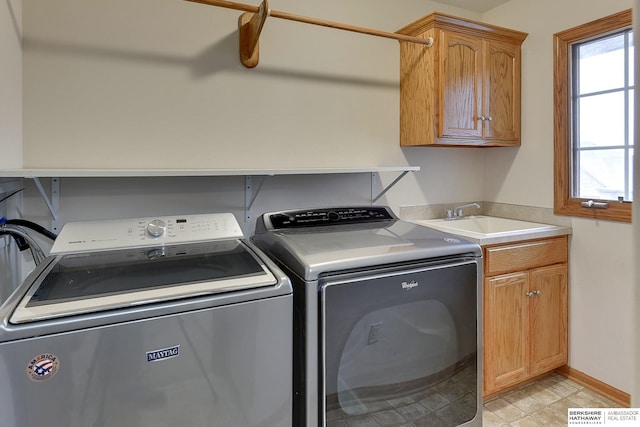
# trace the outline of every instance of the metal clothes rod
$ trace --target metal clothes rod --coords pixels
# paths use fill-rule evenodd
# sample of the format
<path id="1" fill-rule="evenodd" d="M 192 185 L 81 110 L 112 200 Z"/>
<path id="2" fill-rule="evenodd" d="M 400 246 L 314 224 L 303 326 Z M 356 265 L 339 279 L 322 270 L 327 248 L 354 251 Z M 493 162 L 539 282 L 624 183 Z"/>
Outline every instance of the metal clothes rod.
<path id="1" fill-rule="evenodd" d="M 269 16 L 304 23 L 338 29 L 381 37 L 421 44 L 431 47 L 434 40 L 430 38 L 426 39 L 372 29 L 309 17 L 289 13 L 275 10 L 269 10 Z M 191 2 L 239 10 L 255 14 L 259 12 L 259 7 L 240 3 L 223 0 L 185 0 Z"/>

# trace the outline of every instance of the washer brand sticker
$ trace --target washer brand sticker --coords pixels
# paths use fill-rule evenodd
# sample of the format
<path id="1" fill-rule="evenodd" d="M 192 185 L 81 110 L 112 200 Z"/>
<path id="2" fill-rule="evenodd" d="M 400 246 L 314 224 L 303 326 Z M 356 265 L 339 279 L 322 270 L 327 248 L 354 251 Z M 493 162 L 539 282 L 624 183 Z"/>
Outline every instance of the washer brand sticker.
<path id="1" fill-rule="evenodd" d="M 155 362 L 172 358 L 179 356 L 179 345 L 175 346 L 147 352 L 146 355 L 147 362 Z"/>
<path id="2" fill-rule="evenodd" d="M 28 365 L 26 372 L 30 379 L 34 381 L 42 381 L 49 380 L 57 374 L 60 364 L 58 357 L 52 354 L 44 353 L 33 358 Z"/>

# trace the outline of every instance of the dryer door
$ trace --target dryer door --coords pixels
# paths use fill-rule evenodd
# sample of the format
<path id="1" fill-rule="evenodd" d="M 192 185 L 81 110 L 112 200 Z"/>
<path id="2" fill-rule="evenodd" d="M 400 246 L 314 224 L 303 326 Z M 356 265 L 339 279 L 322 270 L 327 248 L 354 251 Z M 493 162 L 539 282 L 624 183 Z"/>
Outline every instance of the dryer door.
<path id="1" fill-rule="evenodd" d="M 321 287 L 323 362 L 324 413 L 348 421 L 354 417 L 368 422 L 399 426 L 423 419 L 439 425 L 456 426 L 481 418 L 478 373 L 478 264 L 473 259 L 398 269 L 357 277 L 349 276 L 327 280 Z"/>

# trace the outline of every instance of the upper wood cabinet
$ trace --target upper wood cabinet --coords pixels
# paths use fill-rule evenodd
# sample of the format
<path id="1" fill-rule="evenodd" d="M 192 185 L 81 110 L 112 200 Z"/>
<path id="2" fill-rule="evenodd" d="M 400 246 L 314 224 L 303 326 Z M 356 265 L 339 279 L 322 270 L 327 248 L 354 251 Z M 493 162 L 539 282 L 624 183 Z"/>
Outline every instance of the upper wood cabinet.
<path id="1" fill-rule="evenodd" d="M 520 146 L 520 86 L 521 61 L 520 46 L 528 34 L 499 27 L 437 13 L 433 13 L 397 31 L 401 34 L 434 39 L 434 45 L 430 48 L 416 43 L 400 42 L 400 146 L 427 146 L 431 145 L 452 146 Z"/>

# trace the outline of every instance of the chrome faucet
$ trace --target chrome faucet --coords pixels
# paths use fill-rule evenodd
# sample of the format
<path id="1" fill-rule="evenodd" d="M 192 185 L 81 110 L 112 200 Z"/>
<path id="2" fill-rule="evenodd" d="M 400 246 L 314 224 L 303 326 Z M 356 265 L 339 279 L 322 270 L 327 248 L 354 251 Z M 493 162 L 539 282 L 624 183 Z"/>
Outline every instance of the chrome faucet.
<path id="1" fill-rule="evenodd" d="M 456 207 L 452 210 L 447 210 L 446 213 L 446 218 L 444 219 L 452 220 L 465 217 L 464 216 L 464 214 L 463 209 L 467 207 L 474 206 L 480 209 L 480 205 L 477 203 L 470 203 L 460 206 Z"/>

